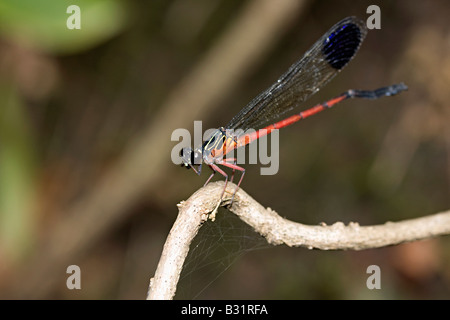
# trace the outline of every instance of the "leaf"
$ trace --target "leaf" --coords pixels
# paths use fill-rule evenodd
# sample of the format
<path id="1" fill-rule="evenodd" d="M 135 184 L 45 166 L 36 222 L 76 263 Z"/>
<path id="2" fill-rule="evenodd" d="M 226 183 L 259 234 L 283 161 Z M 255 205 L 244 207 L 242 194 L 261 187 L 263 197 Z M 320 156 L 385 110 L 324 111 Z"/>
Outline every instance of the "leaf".
<path id="1" fill-rule="evenodd" d="M 0 33 L 4 36 L 18 42 L 52 53 L 60 53 L 70 54 L 89 49 L 105 41 L 118 34 L 126 25 L 129 11 L 122 0 L 22 0 L 1 0 L 0 5 Z M 68 29 L 67 21 L 73 13 L 67 13 L 67 8 L 72 5 L 77 5 L 80 9 L 81 29 Z"/>

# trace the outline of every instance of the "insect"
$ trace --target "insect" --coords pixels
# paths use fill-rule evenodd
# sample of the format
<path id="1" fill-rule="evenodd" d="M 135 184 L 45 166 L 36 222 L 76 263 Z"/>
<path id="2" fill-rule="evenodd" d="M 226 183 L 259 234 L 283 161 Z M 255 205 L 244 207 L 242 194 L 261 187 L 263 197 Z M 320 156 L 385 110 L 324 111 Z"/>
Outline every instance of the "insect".
<path id="1" fill-rule="evenodd" d="M 228 180 L 228 174 L 218 166 L 232 168 L 231 182 L 233 179 L 235 171 L 241 171 L 241 176 L 236 188 L 239 188 L 245 174 L 245 169 L 237 165 L 236 158 L 224 158 L 230 151 L 246 145 L 259 138 L 270 133 L 274 130 L 283 128 L 331 107 L 345 100 L 354 98 L 377 99 L 384 96 L 392 96 L 407 90 L 407 86 L 402 83 L 376 89 L 371 91 L 361 90 L 349 90 L 325 102 L 264 127 L 250 134 L 238 136 L 228 133 L 237 129 L 247 130 L 259 128 L 270 121 L 291 110 L 317 92 L 348 64 L 356 54 L 367 33 L 367 29 L 362 21 L 354 17 L 347 17 L 336 24 L 329 30 L 296 62 L 271 86 L 256 97 L 247 105 L 224 127 L 219 128 L 203 145 L 195 149 L 183 148 L 180 153 L 182 161 L 182 166 L 193 169 L 200 176 L 203 162 L 213 170 L 205 185 L 206 185 L 218 171 L 225 179 L 225 187 L 222 193 L 222 199 Z"/>

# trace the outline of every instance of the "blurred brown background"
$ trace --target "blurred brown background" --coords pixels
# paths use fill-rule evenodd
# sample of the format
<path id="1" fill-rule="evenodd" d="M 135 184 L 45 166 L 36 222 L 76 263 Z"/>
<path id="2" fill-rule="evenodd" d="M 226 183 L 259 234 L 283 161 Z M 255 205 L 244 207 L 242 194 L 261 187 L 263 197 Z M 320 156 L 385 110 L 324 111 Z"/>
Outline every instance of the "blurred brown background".
<path id="1" fill-rule="evenodd" d="M 91 299 L 145 299 L 149 278 L 153 276 L 166 237 L 177 214 L 176 204 L 202 186 L 209 173 L 206 168 L 201 177 L 170 163 L 171 132 L 178 127 L 193 130 L 193 120 L 202 120 L 204 129 L 223 126 L 256 95 L 274 81 L 337 21 L 352 14 L 366 20 L 366 8 L 374 3 L 381 8 L 381 30 L 371 30 L 354 61 L 326 87 L 298 110 L 350 89 L 370 89 L 405 81 L 410 90 L 397 97 L 370 101 L 353 100 L 280 132 L 280 172 L 273 176 L 259 176 L 260 165 L 248 165 L 242 188 L 263 205 L 268 206 L 287 218 L 307 224 L 357 221 L 364 226 L 434 214 L 449 208 L 450 190 L 450 57 L 449 1 L 237 1 L 233 0 L 115 1 L 76 1 L 81 9 L 81 30 L 66 29 L 68 1 L 4 0 L 0 7 L 0 298 Z M 230 264 L 222 261 L 211 265 L 211 278 L 203 279 L 210 286 L 180 298 L 265 299 L 450 299 L 450 237 L 441 238 L 362 252 L 330 252 L 282 247 L 251 251 Z M 382 271 L 382 290 L 366 289 L 366 267 L 376 263 Z M 66 267 L 73 264 L 81 267 L 82 290 L 66 289 Z M 212 246 L 213 237 L 202 242 Z"/>

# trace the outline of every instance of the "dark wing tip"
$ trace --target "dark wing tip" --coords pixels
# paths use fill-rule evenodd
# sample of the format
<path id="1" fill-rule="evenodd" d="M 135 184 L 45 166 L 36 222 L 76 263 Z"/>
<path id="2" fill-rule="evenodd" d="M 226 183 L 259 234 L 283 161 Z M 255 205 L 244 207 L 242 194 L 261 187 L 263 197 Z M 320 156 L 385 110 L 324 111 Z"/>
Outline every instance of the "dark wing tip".
<path id="1" fill-rule="evenodd" d="M 367 32 L 367 29 L 362 21 L 354 17 L 349 17 L 342 20 L 332 27 L 326 37 L 323 44 L 322 52 L 329 64 L 334 68 L 339 70 L 349 63 L 358 50 Z"/>

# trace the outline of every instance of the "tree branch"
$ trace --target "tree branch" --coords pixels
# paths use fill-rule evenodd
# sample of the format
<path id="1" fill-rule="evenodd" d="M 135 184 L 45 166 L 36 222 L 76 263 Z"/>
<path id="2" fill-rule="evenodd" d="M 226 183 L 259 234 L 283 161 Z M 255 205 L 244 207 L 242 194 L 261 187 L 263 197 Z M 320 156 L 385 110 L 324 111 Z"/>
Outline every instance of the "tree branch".
<path id="1" fill-rule="evenodd" d="M 440 213 L 424 217 L 396 222 L 387 222 L 381 225 L 369 226 L 361 226 L 357 223 L 351 222 L 348 226 L 339 221 L 330 226 L 323 224 L 316 226 L 308 226 L 285 219 L 269 208 L 265 208 L 248 195 L 245 191 L 239 189 L 235 196 L 233 204 L 229 209 L 263 236 L 273 245 L 285 244 L 289 246 L 301 246 L 309 249 L 334 250 L 358 250 L 382 247 L 412 241 L 450 234 L 450 211 Z M 200 228 L 203 222 L 210 218 L 214 219 L 214 215 L 217 208 L 218 198 L 224 187 L 224 182 L 216 182 L 198 190 L 186 201 L 179 204 L 179 214 L 167 238 L 154 278 L 151 279 L 147 299 L 170 299 L 174 297 L 177 285 L 184 261 L 188 253 L 190 244 Z M 229 182 L 222 206 L 228 205 L 232 194 L 237 187 Z"/>

